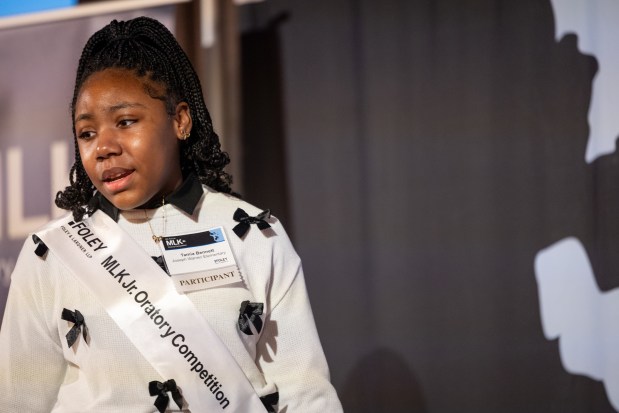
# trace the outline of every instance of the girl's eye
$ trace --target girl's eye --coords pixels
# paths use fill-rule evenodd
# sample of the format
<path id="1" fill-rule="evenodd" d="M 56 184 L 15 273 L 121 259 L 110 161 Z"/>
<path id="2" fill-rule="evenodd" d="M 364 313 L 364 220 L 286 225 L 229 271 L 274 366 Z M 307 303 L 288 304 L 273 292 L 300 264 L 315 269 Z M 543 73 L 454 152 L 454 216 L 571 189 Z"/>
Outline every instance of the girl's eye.
<path id="1" fill-rule="evenodd" d="M 87 140 L 95 136 L 93 131 L 83 131 L 78 134 L 78 138 L 80 139 Z"/>
<path id="2" fill-rule="evenodd" d="M 119 121 L 118 124 L 121 127 L 126 127 L 131 125 L 137 121 L 134 119 L 123 119 Z"/>

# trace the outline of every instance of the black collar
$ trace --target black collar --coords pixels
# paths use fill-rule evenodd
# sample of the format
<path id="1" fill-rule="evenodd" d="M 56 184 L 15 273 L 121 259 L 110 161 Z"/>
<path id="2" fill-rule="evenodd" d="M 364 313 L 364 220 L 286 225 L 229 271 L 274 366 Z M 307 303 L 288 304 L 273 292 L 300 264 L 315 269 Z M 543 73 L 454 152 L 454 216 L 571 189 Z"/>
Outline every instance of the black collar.
<path id="1" fill-rule="evenodd" d="M 179 188 L 163 199 L 165 203 L 174 205 L 186 213 L 192 215 L 197 205 L 203 194 L 203 189 L 198 179 L 191 173 Z M 117 222 L 119 214 L 119 209 L 97 191 L 94 196 L 92 201 L 93 211 L 99 209 L 105 213 Z M 162 204 L 154 206 L 158 208 Z"/>

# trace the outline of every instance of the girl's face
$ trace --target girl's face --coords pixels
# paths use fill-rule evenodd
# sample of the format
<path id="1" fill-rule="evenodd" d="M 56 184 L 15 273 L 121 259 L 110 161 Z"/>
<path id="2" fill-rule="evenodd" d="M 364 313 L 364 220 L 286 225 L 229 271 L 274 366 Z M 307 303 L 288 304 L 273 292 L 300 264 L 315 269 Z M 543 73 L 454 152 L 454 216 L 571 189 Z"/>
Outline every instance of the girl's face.
<path id="1" fill-rule="evenodd" d="M 74 123 L 82 165 L 96 189 L 119 209 L 124 210 L 142 207 L 152 201 L 159 201 L 179 186 L 182 181 L 179 152 L 179 139 L 184 131 L 190 132 L 191 122 L 188 105 L 182 102 L 177 106 L 175 116 L 166 113 L 164 101 L 150 96 L 147 92 L 147 84 L 152 95 L 165 95 L 163 87 L 147 80 L 138 78 L 133 72 L 122 69 L 107 69 L 90 75 L 81 87 L 76 103 Z"/>

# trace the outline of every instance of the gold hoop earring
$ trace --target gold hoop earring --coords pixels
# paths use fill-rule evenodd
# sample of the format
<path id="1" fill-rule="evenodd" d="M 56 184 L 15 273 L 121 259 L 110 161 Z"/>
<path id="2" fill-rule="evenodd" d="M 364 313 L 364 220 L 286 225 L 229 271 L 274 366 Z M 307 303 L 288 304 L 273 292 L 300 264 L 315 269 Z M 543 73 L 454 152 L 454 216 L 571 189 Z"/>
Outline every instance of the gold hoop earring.
<path id="1" fill-rule="evenodd" d="M 190 132 L 187 132 L 183 129 L 181 132 L 181 134 L 180 139 L 184 141 L 188 139 L 190 136 Z"/>

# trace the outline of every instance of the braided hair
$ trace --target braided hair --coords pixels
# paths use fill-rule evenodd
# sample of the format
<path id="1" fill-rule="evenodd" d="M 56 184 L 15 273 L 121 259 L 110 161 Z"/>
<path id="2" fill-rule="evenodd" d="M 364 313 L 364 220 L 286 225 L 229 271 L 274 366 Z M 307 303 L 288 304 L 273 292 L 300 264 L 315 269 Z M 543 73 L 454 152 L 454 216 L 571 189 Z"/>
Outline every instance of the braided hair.
<path id="1" fill-rule="evenodd" d="M 76 103 L 81 87 L 88 77 L 94 73 L 110 68 L 119 68 L 133 71 L 140 78 L 144 77 L 165 87 L 164 103 L 168 114 L 173 115 L 178 102 L 186 102 L 189 106 L 193 124 L 191 136 L 186 141 L 180 141 L 180 158 L 181 170 L 184 177 L 192 173 L 197 176 L 200 182 L 220 192 L 230 193 L 231 176 L 222 170 L 229 162 L 228 154 L 221 150 L 218 136 L 214 131 L 209 113 L 204 102 L 199 79 L 188 58 L 170 31 L 158 21 L 147 17 L 139 17 L 128 21 L 119 21 L 115 20 L 91 36 L 84 47 L 79 62 L 71 107 L 72 125 L 75 117 Z M 75 148 L 75 161 L 70 171 L 69 178 L 70 185 L 56 194 L 55 204 L 60 208 L 72 211 L 75 220 L 81 220 L 84 214 L 91 214 L 98 208 L 92 201 L 95 189 L 82 164 L 77 142 L 75 126 L 73 132 Z"/>

